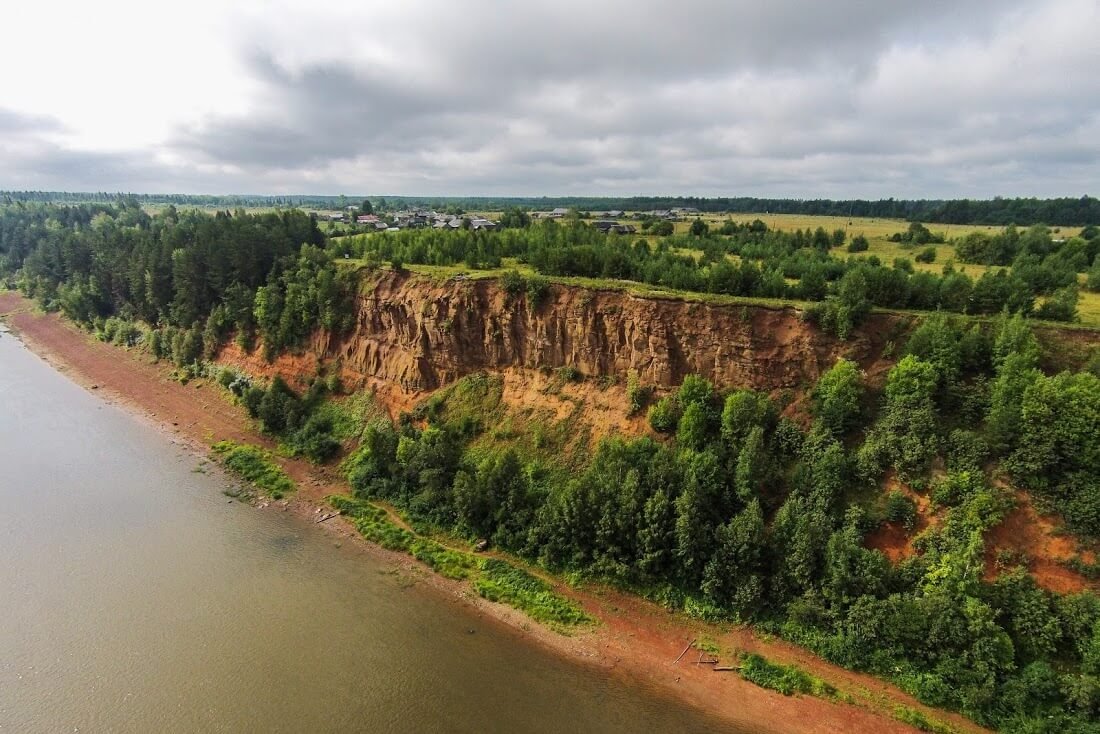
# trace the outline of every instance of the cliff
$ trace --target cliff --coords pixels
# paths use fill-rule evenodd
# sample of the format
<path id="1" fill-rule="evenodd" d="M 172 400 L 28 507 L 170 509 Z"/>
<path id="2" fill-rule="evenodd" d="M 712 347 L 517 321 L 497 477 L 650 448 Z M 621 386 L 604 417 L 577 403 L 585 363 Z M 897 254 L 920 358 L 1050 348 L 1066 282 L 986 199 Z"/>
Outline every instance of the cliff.
<path id="1" fill-rule="evenodd" d="M 235 346 L 226 347 L 221 359 L 258 374 L 277 372 L 287 377 L 313 375 L 319 364 L 338 365 L 346 385 L 389 384 L 409 396 L 437 389 L 466 375 L 483 370 L 542 369 L 571 366 L 587 377 L 622 377 L 635 370 L 643 384 L 675 386 L 689 373 L 700 374 L 721 387 L 746 387 L 768 391 L 809 386 L 842 355 L 856 361 L 874 377 L 892 360 L 883 360 L 883 349 L 911 326 L 910 317 L 875 313 L 850 340 L 841 343 L 805 321 L 797 308 L 695 302 L 668 298 L 640 297 L 622 291 L 553 285 L 542 303 L 532 309 L 523 296 L 510 297 L 495 280 L 450 279 L 442 282 L 413 274 L 384 272 L 366 276 L 357 298 L 355 327 L 341 337 L 319 331 L 303 351 L 279 357 L 273 365 L 266 365 L 257 352 L 245 355 Z"/>

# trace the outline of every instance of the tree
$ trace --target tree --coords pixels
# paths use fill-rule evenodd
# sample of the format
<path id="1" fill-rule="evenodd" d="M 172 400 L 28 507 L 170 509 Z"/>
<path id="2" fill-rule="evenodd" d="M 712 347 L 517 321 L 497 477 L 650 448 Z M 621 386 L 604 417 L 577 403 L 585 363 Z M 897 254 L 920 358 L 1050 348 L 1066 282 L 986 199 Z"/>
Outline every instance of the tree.
<path id="1" fill-rule="evenodd" d="M 642 520 L 638 536 L 638 545 L 640 552 L 638 567 L 643 573 L 655 578 L 659 578 L 669 571 L 676 543 L 675 527 L 676 518 L 673 500 L 663 487 L 659 487 L 645 503 Z"/>
<path id="2" fill-rule="evenodd" d="M 872 304 L 868 297 L 869 289 L 869 282 L 866 274 L 862 268 L 856 268 L 848 271 L 841 279 L 837 287 L 835 296 L 829 298 L 816 313 L 821 326 L 827 331 L 842 339 L 847 339 L 853 329 L 860 324 L 870 311 Z"/>
<path id="3" fill-rule="evenodd" d="M 686 406 L 693 404 L 697 404 L 705 408 L 710 408 L 715 398 L 713 385 L 704 378 L 694 374 L 688 374 L 684 379 L 679 388 L 677 393 L 680 404 Z"/>
<path id="4" fill-rule="evenodd" d="M 715 551 L 703 570 L 702 590 L 715 603 L 730 608 L 739 618 L 747 619 L 760 607 L 764 591 L 764 586 L 761 571 L 765 545 L 763 512 L 758 499 L 753 499 L 746 508 L 727 523 L 719 527 L 716 533 Z"/>
<path id="5" fill-rule="evenodd" d="M 362 215 L 370 215 L 374 213 L 373 207 L 369 199 L 364 199 L 360 207 L 359 212 Z"/>
<path id="6" fill-rule="evenodd" d="M 679 421 L 677 432 L 677 444 L 695 450 L 701 450 L 708 441 L 710 433 L 710 419 L 704 406 L 696 401 L 687 404 Z"/>
<path id="7" fill-rule="evenodd" d="M 650 230 L 655 236 L 671 236 L 674 232 L 674 226 L 672 222 L 667 220 L 662 220 L 655 223 Z"/>
<path id="8" fill-rule="evenodd" d="M 1057 290 L 1046 300 L 1040 305 L 1035 314 L 1037 318 L 1054 321 L 1071 322 L 1079 320 L 1077 309 L 1079 297 L 1078 289 L 1074 284 Z"/>
<path id="9" fill-rule="evenodd" d="M 854 362 L 840 358 L 829 371 L 822 375 L 813 393 L 815 413 L 818 418 L 834 435 L 841 436 L 854 426 L 860 414 L 863 389 L 858 367 Z"/>
<path id="10" fill-rule="evenodd" d="M 692 223 L 690 227 L 690 235 L 697 237 L 701 237 L 705 235 L 709 232 L 709 226 L 705 221 L 700 218 L 696 218 Z"/>
<path id="11" fill-rule="evenodd" d="M 737 455 L 737 461 L 735 471 L 735 484 L 736 490 L 741 499 L 747 501 L 755 497 L 758 488 L 767 479 L 768 459 L 763 428 L 759 425 L 752 428 Z"/>
<path id="12" fill-rule="evenodd" d="M 885 391 L 885 403 L 882 413 L 858 453 L 858 463 L 862 474 L 867 478 L 876 478 L 886 466 L 895 466 L 902 481 L 922 481 L 930 468 L 932 460 L 938 450 L 939 439 L 935 406 L 935 397 L 939 377 L 934 365 L 908 354 L 893 367 L 888 376 Z"/>

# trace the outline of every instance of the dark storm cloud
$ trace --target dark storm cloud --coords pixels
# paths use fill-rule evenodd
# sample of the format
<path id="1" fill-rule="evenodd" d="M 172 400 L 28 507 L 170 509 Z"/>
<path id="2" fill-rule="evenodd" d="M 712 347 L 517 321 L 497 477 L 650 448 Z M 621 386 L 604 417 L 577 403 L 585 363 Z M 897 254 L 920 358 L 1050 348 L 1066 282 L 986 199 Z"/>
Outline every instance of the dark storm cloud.
<path id="1" fill-rule="evenodd" d="M 246 72 L 239 111 L 207 118 L 175 135 L 160 151 L 171 166 L 141 155 L 76 154 L 60 146 L 37 146 L 42 168 L 54 180 L 98 169 L 106 176 L 171 189 L 457 194 L 678 193 L 807 196 L 912 196 L 1085 193 L 1097 181 L 1100 122 L 1100 48 L 1089 29 L 1100 23 L 1097 0 L 884 2 L 873 0 L 738 2 L 462 2 L 407 0 L 361 11 L 281 8 L 241 20 L 238 41 Z M 0 112 L 0 131 L 22 123 Z"/>

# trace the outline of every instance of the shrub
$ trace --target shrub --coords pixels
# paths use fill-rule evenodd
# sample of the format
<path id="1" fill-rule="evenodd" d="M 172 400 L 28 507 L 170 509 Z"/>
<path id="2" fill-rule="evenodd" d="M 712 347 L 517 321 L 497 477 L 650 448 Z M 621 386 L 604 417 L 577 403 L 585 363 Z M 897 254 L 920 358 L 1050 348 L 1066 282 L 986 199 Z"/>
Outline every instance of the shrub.
<path id="1" fill-rule="evenodd" d="M 550 281 L 545 277 L 538 275 L 533 275 L 526 279 L 526 289 L 528 307 L 532 309 L 538 308 L 550 293 Z"/>
<path id="2" fill-rule="evenodd" d="M 641 385 L 638 373 L 632 369 L 628 374 L 627 379 L 627 388 L 626 392 L 629 405 L 628 410 L 628 415 L 634 415 L 643 409 L 648 402 L 652 391 L 648 386 Z"/>
<path id="3" fill-rule="evenodd" d="M 849 243 L 846 250 L 850 253 L 855 253 L 867 251 L 869 248 L 869 242 L 863 234 L 858 234 Z"/>
<path id="4" fill-rule="evenodd" d="M 788 696 L 798 693 L 824 697 L 830 697 L 836 695 L 836 689 L 824 681 L 793 665 L 785 665 L 772 662 L 756 654 L 748 654 L 742 659 L 739 671 L 741 677 L 759 686 L 776 691 Z"/>
<path id="5" fill-rule="evenodd" d="M 887 495 L 885 506 L 885 517 L 887 521 L 901 524 L 908 528 L 912 528 L 916 521 L 917 511 L 914 500 L 903 492 L 895 489 Z"/>
<path id="6" fill-rule="evenodd" d="M 922 263 L 931 263 L 935 261 L 937 252 L 935 247 L 926 247 L 914 256 L 914 261 Z"/>
<path id="7" fill-rule="evenodd" d="M 303 455 L 314 463 L 322 463 L 336 455 L 340 448 L 341 444 L 334 434 L 335 430 L 333 417 L 326 413 L 315 413 L 306 421 L 304 425 L 292 434 L 286 443 L 293 456 Z"/>
<path id="8" fill-rule="evenodd" d="M 681 408 L 677 399 L 673 396 L 667 396 L 659 401 L 650 408 L 648 415 L 650 426 L 659 433 L 671 433 L 676 429 L 681 415 Z"/>
<path id="9" fill-rule="evenodd" d="M 505 272 L 500 278 L 500 284 L 503 290 L 511 297 L 517 297 L 526 290 L 526 280 L 520 272 L 514 269 Z"/>

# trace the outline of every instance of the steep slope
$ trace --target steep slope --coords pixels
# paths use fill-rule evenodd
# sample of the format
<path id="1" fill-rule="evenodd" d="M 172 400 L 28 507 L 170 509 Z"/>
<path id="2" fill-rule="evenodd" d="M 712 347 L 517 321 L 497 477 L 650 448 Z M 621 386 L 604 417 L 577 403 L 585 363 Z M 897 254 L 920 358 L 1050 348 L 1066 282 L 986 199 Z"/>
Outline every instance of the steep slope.
<path id="1" fill-rule="evenodd" d="M 272 366 L 264 364 L 258 352 L 248 355 L 235 346 L 227 347 L 221 361 L 259 373 L 277 372 L 287 377 L 314 373 L 321 363 L 338 365 L 346 385 L 389 384 L 409 396 L 436 389 L 469 374 L 483 370 L 574 368 L 587 377 L 623 378 L 633 370 L 644 384 L 667 387 L 679 384 L 686 374 L 699 374 L 721 387 L 748 387 L 764 391 L 809 386 L 842 355 L 856 361 L 873 377 L 889 366 L 887 345 L 910 329 L 912 317 L 876 313 L 848 342 L 840 342 L 808 324 L 794 307 L 743 306 L 635 296 L 625 292 L 553 285 L 541 304 L 532 307 L 523 295 L 510 297 L 495 280 L 451 279 L 441 282 L 414 275 L 385 272 L 366 278 L 357 301 L 355 328 L 341 337 L 319 332 L 301 354 L 280 356 Z"/>

